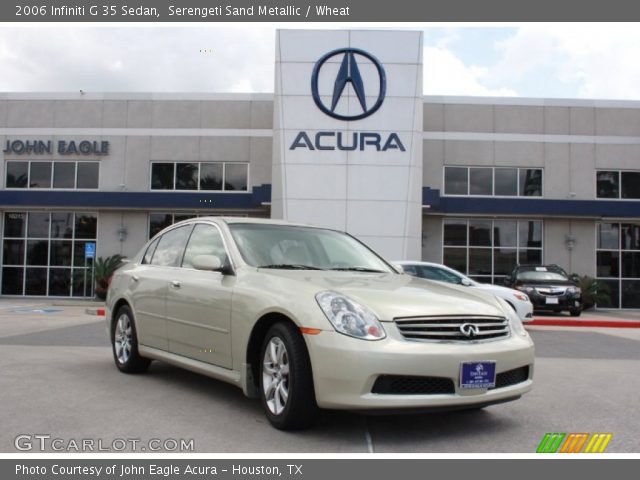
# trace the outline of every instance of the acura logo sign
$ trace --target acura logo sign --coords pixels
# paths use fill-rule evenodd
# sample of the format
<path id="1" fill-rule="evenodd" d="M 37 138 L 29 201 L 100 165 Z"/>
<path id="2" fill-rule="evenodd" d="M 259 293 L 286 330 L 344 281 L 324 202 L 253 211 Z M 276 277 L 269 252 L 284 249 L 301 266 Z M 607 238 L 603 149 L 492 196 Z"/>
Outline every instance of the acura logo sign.
<path id="1" fill-rule="evenodd" d="M 463 335 L 467 337 L 472 338 L 478 335 L 479 333 L 479 329 L 477 325 L 469 323 L 464 323 L 459 327 L 460 331 Z"/>
<path id="2" fill-rule="evenodd" d="M 318 60 L 313 69 L 311 80 L 311 90 L 314 101 L 320 110 L 331 117 L 341 120 L 349 121 L 363 119 L 375 113 L 383 103 L 386 92 L 386 75 L 381 63 L 371 54 L 363 50 L 355 48 L 342 48 L 331 51 Z M 320 73 L 330 59 L 341 56 L 340 67 L 334 81 L 330 104 L 326 104 L 320 95 L 319 84 Z M 350 84 L 357 98 L 360 111 L 353 114 L 339 114 L 336 110 L 348 84 Z M 365 85 L 358 62 L 371 62 L 377 70 L 379 82 L 376 95 L 376 85 Z M 369 106 L 367 96 L 376 98 L 374 102 Z"/>

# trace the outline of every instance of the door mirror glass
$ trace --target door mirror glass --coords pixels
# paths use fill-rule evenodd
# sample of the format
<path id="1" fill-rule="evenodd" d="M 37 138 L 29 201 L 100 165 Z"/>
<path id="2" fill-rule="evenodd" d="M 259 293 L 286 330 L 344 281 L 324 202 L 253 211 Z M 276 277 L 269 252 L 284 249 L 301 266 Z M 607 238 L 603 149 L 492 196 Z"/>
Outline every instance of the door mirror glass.
<path id="1" fill-rule="evenodd" d="M 198 270 L 211 271 L 220 271 L 222 268 L 222 263 L 219 257 L 212 255 L 198 255 L 193 258 L 192 263 L 194 268 Z"/>

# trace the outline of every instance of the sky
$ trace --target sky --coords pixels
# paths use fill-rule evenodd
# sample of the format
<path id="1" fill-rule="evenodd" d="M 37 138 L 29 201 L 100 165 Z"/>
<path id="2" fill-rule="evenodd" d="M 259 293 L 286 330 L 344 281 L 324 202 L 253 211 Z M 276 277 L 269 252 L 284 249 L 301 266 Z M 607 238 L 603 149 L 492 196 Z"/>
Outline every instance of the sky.
<path id="1" fill-rule="evenodd" d="M 82 90 L 86 92 L 273 92 L 275 27 L 255 26 L 221 27 L 208 25 L 201 27 L 0 27 L 0 92 L 58 92 Z M 507 96 L 554 98 L 621 99 L 640 100 L 640 24 L 564 24 L 555 23 L 505 26 L 441 26 L 424 28 L 424 95 Z"/>

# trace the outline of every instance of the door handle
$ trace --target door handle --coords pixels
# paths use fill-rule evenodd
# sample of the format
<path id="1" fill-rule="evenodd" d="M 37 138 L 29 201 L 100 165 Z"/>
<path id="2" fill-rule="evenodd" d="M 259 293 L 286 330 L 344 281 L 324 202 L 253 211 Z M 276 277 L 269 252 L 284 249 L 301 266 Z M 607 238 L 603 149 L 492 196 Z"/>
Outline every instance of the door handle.
<path id="1" fill-rule="evenodd" d="M 172 280 L 174 281 L 171 281 L 171 286 L 175 288 L 180 288 L 181 286 L 181 282 L 176 280 Z"/>
<path id="2" fill-rule="evenodd" d="M 138 282 L 139 280 L 139 276 L 135 275 L 134 274 L 131 278 L 134 282 Z"/>

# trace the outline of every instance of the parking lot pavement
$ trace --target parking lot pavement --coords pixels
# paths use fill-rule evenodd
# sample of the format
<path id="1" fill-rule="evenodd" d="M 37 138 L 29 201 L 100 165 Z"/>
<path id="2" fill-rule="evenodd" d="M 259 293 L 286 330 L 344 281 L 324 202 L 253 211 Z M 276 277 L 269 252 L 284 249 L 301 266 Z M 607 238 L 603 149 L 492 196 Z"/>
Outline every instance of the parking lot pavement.
<path id="1" fill-rule="evenodd" d="M 86 306 L 82 304 L 67 306 L 58 306 L 45 300 L 33 299 L 0 299 L 0 338 L 33 332 L 44 331 L 52 329 L 95 322 L 96 318 L 85 314 Z"/>
<path id="2" fill-rule="evenodd" d="M 416 452 L 533 452 L 546 432 L 613 432 L 607 452 L 640 452 L 640 411 L 637 407 L 637 386 L 640 380 L 640 331 L 628 329 L 567 329 L 531 327 L 537 352 L 534 390 L 518 401 L 486 408 L 480 411 L 396 416 L 365 416 L 343 412 L 322 411 L 317 427 L 308 431 L 288 433 L 275 430 L 268 424 L 257 401 L 248 399 L 235 387 L 157 362 L 144 375 L 122 375 L 113 364 L 102 319 L 82 313 L 84 307 L 61 307 L 62 311 L 50 312 L 40 306 L 30 313 L 20 312 L 9 313 L 4 300 L 0 305 L 0 400 L 0 452 L 15 452 L 14 441 L 19 434 L 48 434 L 65 440 L 100 439 L 108 446 L 115 439 L 193 439 L 194 452 L 309 452 L 313 453 Z"/>

